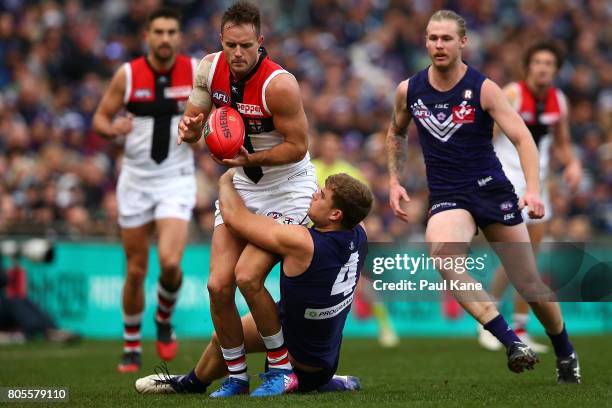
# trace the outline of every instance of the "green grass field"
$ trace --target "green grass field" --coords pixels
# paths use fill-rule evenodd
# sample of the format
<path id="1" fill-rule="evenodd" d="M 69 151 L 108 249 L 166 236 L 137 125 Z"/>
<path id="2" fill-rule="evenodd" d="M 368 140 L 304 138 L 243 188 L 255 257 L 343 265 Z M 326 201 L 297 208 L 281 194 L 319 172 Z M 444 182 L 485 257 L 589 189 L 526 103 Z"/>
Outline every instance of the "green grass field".
<path id="1" fill-rule="evenodd" d="M 139 375 L 121 375 L 115 372 L 121 342 L 88 341 L 76 346 L 51 346 L 44 343 L 34 343 L 22 346 L 4 346 L 0 348 L 0 386 L 40 387 L 56 386 L 69 387 L 69 403 L 43 404 L 39 403 L 4 404 L 8 406 L 135 407 L 180 407 L 223 406 L 258 407 L 335 407 L 352 406 L 380 408 L 390 406 L 498 406 L 557 407 L 612 406 L 612 337 L 578 337 L 573 340 L 580 354 L 584 384 L 577 386 L 557 386 L 554 380 L 554 356 L 549 353 L 542 356 L 542 361 L 534 371 L 517 375 L 507 370 L 505 357 L 502 352 L 495 353 L 481 350 L 474 339 L 404 339 L 398 348 L 390 350 L 380 348 L 374 340 L 345 340 L 339 373 L 360 376 L 364 390 L 354 393 L 292 395 L 274 399 L 256 400 L 244 397 L 221 401 L 193 395 L 138 395 L 132 386 L 136 378 L 150 374 L 157 363 L 153 343 L 145 342 L 143 369 Z M 183 373 L 192 368 L 202 349 L 205 341 L 181 341 L 178 359 L 169 364 L 172 373 Z M 262 368 L 263 354 L 250 356 L 249 364 L 251 375 Z"/>

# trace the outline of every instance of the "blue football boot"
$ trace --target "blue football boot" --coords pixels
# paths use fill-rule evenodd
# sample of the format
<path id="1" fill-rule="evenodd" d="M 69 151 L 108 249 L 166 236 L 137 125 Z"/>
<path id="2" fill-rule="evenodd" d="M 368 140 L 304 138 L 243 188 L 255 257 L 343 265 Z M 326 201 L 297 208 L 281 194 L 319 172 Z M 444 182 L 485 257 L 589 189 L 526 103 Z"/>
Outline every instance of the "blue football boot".
<path id="1" fill-rule="evenodd" d="M 220 388 L 209 395 L 212 398 L 226 398 L 238 395 L 243 395 L 249 393 L 249 382 L 247 381 L 232 377 L 228 377 L 222 384 Z"/>
<path id="2" fill-rule="evenodd" d="M 298 379 L 293 370 L 277 369 L 271 369 L 264 374 L 260 374 L 260 377 L 263 381 L 261 385 L 250 395 L 253 397 L 270 397 L 293 392 L 297 390 L 298 386 Z"/>

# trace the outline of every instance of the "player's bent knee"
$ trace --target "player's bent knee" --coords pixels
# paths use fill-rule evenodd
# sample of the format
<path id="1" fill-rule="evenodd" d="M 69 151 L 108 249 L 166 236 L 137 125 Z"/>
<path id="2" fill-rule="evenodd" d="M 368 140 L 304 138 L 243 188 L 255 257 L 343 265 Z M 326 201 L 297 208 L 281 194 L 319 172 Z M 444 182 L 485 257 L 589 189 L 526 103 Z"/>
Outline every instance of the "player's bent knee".
<path id="1" fill-rule="evenodd" d="M 144 284 L 144 281 L 146 277 L 146 269 L 142 268 L 128 268 L 127 272 L 126 281 L 128 285 L 136 286 Z"/>
<path id="2" fill-rule="evenodd" d="M 248 293 L 252 293 L 259 292 L 264 286 L 264 279 L 260 276 L 255 275 L 251 273 L 242 272 L 237 269 L 236 276 L 236 283 L 240 290 L 243 294 Z"/>
<path id="3" fill-rule="evenodd" d="M 235 290 L 233 284 L 221 281 L 221 280 L 210 279 L 207 285 L 209 295 L 211 302 L 222 303 L 233 303 Z"/>
<path id="4" fill-rule="evenodd" d="M 174 273 L 180 270 L 180 259 L 176 257 L 160 257 L 160 266 L 162 270 L 161 271 Z"/>

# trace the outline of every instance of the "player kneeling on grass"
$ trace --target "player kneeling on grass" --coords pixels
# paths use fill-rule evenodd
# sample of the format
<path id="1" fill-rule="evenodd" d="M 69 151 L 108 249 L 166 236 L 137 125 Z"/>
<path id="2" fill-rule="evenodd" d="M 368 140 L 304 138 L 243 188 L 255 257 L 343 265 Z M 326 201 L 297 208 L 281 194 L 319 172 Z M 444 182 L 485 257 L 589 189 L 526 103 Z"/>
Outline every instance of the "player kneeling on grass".
<path id="1" fill-rule="evenodd" d="M 355 287 L 367 253 L 367 236 L 360 223 L 371 209 L 373 197 L 369 189 L 359 181 L 345 174 L 332 175 L 326 181 L 326 185 L 314 194 L 308 213 L 314 224 L 312 228 L 296 225 L 281 224 L 268 217 L 251 214 L 232 185 L 233 169 L 221 176 L 219 194 L 221 211 L 226 225 L 247 241 L 281 257 L 281 297 L 277 307 L 289 355 L 283 355 L 278 358 L 289 358 L 297 375 L 299 392 L 355 390 L 361 388 L 356 377 L 335 375 L 338 364 L 344 325 L 352 303 Z M 139 393 L 203 393 L 210 384 L 228 373 L 217 337 L 215 333 L 195 368 L 188 375 L 152 375 L 136 380 L 135 387 Z M 242 318 L 246 353 L 265 352 L 266 348 L 250 313 Z M 237 388 L 226 394 L 236 395 L 248 392 L 248 385 L 230 375 L 221 388 Z"/>

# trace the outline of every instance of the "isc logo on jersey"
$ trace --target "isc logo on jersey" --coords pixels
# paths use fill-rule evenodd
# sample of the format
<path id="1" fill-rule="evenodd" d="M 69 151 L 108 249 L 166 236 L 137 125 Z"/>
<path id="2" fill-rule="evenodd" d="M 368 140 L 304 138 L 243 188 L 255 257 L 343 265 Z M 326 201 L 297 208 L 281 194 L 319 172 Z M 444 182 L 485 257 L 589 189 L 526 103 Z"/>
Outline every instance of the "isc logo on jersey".
<path id="1" fill-rule="evenodd" d="M 475 120 L 475 108 L 465 102 L 458 106 L 453 106 L 452 110 L 453 122 L 458 124 L 473 123 Z"/>
<path id="2" fill-rule="evenodd" d="M 242 114 L 250 116 L 264 116 L 260 106 L 256 105 L 240 103 L 237 103 L 237 110 Z"/>

